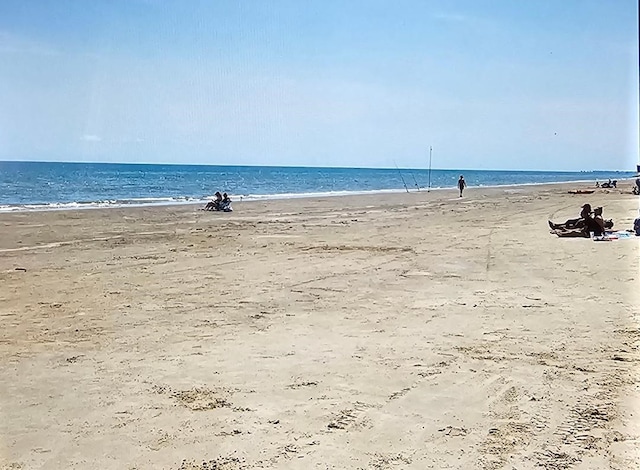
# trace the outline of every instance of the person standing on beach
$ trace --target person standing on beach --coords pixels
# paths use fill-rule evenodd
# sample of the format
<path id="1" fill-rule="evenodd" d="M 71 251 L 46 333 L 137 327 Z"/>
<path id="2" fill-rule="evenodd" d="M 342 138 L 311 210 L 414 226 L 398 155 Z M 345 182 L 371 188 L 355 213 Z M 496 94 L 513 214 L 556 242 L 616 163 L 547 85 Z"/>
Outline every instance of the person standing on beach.
<path id="1" fill-rule="evenodd" d="M 462 197 L 463 195 L 463 191 L 466 186 L 466 183 L 463 175 L 460 175 L 460 177 L 458 181 L 458 186 L 460 193 L 459 197 Z"/>

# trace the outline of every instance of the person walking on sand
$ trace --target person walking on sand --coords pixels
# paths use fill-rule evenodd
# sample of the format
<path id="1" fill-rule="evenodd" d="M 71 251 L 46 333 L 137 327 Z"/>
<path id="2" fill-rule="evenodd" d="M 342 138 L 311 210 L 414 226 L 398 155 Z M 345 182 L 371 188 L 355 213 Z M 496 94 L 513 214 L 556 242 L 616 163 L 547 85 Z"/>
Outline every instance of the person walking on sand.
<path id="1" fill-rule="evenodd" d="M 463 191 L 466 186 L 466 182 L 463 175 L 460 175 L 460 177 L 458 181 L 458 188 L 460 192 L 459 198 L 463 196 Z"/>

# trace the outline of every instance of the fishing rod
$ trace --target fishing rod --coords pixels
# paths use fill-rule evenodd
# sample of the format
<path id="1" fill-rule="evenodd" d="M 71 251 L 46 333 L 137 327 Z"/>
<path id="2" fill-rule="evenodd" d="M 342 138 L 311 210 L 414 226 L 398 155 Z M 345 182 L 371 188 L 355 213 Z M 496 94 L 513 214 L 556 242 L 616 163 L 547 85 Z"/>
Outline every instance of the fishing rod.
<path id="1" fill-rule="evenodd" d="M 420 188 L 418 183 L 413 172 L 410 172 L 410 173 L 414 180 L 414 182 L 418 192 L 420 191 Z"/>
<path id="2" fill-rule="evenodd" d="M 403 183 L 405 189 L 408 194 L 409 192 L 409 191 L 405 181 L 401 172 L 394 159 L 394 164 L 399 173 L 401 179 Z"/>
<path id="3" fill-rule="evenodd" d="M 432 154 L 432 146 L 430 146 L 429 161 L 428 181 L 428 192 L 430 191 L 431 185 L 431 172 Z"/>

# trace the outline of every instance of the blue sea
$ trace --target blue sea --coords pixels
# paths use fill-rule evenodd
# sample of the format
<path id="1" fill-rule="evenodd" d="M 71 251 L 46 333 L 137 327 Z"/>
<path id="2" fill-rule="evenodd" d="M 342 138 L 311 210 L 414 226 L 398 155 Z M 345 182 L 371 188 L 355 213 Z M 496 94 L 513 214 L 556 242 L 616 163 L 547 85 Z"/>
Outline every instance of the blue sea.
<path id="1" fill-rule="evenodd" d="M 432 189 L 455 187 L 459 175 L 463 173 L 469 187 L 577 181 L 589 181 L 630 178 L 635 174 L 631 172 L 552 172 L 530 171 L 433 170 L 417 169 L 395 169 L 328 168 L 138 164 L 11 162 L 0 162 L 0 212 L 73 208 L 109 207 L 200 202 L 210 199 L 216 191 L 228 192 L 234 200 L 247 200 L 355 194 L 374 192 L 392 192 L 405 191 L 405 186 L 411 191 L 423 190 L 430 185 Z"/>

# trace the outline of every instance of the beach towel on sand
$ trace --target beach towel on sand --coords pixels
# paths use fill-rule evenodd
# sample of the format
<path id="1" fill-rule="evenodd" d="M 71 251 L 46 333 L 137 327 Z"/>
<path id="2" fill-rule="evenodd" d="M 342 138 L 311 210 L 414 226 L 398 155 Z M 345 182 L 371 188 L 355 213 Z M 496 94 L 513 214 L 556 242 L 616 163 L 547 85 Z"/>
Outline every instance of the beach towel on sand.
<path id="1" fill-rule="evenodd" d="M 568 193 L 571 194 L 592 194 L 596 191 L 594 190 L 569 190 Z"/>
<path id="2" fill-rule="evenodd" d="M 595 241 L 611 241 L 625 239 L 629 239 L 636 238 L 630 232 L 626 231 L 608 231 L 602 236 L 594 236 L 593 239 Z"/>

